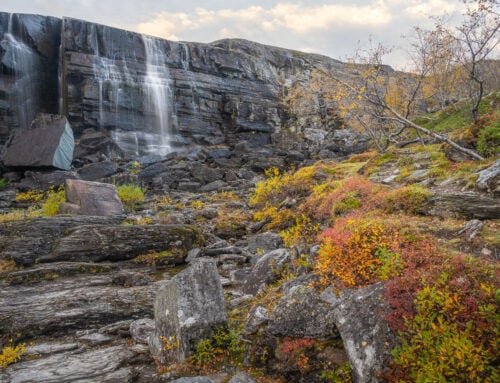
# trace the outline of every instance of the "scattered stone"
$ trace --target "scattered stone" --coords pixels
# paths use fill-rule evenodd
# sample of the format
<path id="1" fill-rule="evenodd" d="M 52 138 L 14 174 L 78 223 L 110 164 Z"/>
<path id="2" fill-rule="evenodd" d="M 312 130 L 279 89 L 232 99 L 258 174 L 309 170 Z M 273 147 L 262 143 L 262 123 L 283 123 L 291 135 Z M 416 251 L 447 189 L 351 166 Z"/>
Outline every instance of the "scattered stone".
<path id="1" fill-rule="evenodd" d="M 427 176 L 429 172 L 429 169 L 420 169 L 422 170 L 417 170 L 412 173 L 409 178 L 414 179 L 420 179 Z"/>
<path id="2" fill-rule="evenodd" d="M 264 306 L 258 305 L 251 309 L 248 315 L 244 328 L 244 334 L 251 335 L 257 333 L 262 326 L 268 322 L 269 318 L 268 310 Z"/>
<path id="3" fill-rule="evenodd" d="M 488 257 L 488 258 L 492 256 L 493 252 L 490 250 L 486 248 L 483 248 L 481 251 L 481 255 L 484 257 Z"/>
<path id="4" fill-rule="evenodd" d="M 135 321 L 130 324 L 130 334 L 132 338 L 135 342 L 148 345 L 150 340 L 154 333 L 155 329 L 155 321 L 147 318 L 142 318 L 144 319 L 139 319 Z"/>
<path id="5" fill-rule="evenodd" d="M 218 272 L 214 261 L 207 259 L 197 259 L 187 268 L 165 283 L 158 292 L 155 304 L 155 334 L 150 340 L 151 354 L 162 363 L 177 362 L 183 362 L 194 350 L 195 344 L 202 339 L 209 338 L 219 327 L 228 325 L 228 320 L 222 286 Z M 164 351 L 165 343 L 159 338 L 161 337 L 171 344 L 171 348 Z"/>
<path id="6" fill-rule="evenodd" d="M 394 182 L 397 177 L 397 175 L 391 175 L 391 176 L 384 178 L 381 182 L 384 184 L 390 184 Z"/>
<path id="7" fill-rule="evenodd" d="M 266 253 L 270 251 L 278 249 L 283 247 L 283 241 L 280 235 L 276 233 L 272 232 L 266 232 L 264 233 L 255 235 L 249 237 L 248 242 L 248 250 L 254 254 L 261 253 Z"/>
<path id="8" fill-rule="evenodd" d="M 478 173 L 477 186 L 480 190 L 483 190 L 497 194 L 500 192 L 500 160 L 497 160 L 494 164 Z"/>
<path id="9" fill-rule="evenodd" d="M 42 114 L 31 123 L 30 129 L 16 129 L 5 145 L 2 155 L 3 162 L 6 167 L 39 168 L 44 168 L 51 167 L 63 170 L 69 170 L 73 159 L 74 143 L 73 131 L 65 116 Z"/>
<path id="10" fill-rule="evenodd" d="M 356 290 L 344 289 L 338 299 L 334 293 L 321 295 L 323 299 L 333 304 L 333 318 L 342 338 L 344 345 L 353 373 L 353 380 L 359 383 L 378 382 L 377 376 L 386 366 L 391 357 L 390 351 L 394 346 L 394 337 L 390 330 L 388 325 L 383 316 L 386 309 L 384 294 L 384 286 L 381 282 L 368 287 Z"/>
<path id="11" fill-rule="evenodd" d="M 201 249 L 197 247 L 188 251 L 188 254 L 186 259 L 186 263 L 189 263 L 198 258 L 201 256 L 202 251 Z"/>
<path id="12" fill-rule="evenodd" d="M 223 190 L 227 186 L 226 182 L 225 182 L 221 180 L 217 180 L 201 187 L 200 190 L 202 192 L 210 192 Z"/>
<path id="13" fill-rule="evenodd" d="M 16 199 L 16 192 L 13 190 L 5 190 L 1 191 L 0 189 L 0 208 L 6 208 L 11 207 L 14 203 Z"/>
<path id="14" fill-rule="evenodd" d="M 460 234 L 465 234 L 466 238 L 466 240 L 470 242 L 471 241 L 478 235 L 479 235 L 482 230 L 484 225 L 482 221 L 475 219 L 474 220 L 468 221 L 463 229 L 462 229 L 457 233 Z"/>
<path id="15" fill-rule="evenodd" d="M 184 191 L 189 192 L 196 193 L 200 192 L 201 186 L 201 184 L 197 182 L 185 181 L 181 182 L 179 182 L 177 188 L 180 191 Z"/>
<path id="16" fill-rule="evenodd" d="M 52 187 L 58 187 L 64 184 L 66 180 L 73 179 L 79 179 L 77 172 L 56 170 L 54 171 L 41 171 L 37 172 L 33 171 L 26 171 L 24 174 L 24 178 L 15 186 L 20 190 L 24 191 L 31 190 L 47 190 Z"/>
<path id="17" fill-rule="evenodd" d="M 233 299 L 228 303 L 228 307 L 232 309 L 237 307 L 244 303 L 248 303 L 252 301 L 253 301 L 254 298 L 253 295 L 251 295 L 247 294 Z"/>
<path id="18" fill-rule="evenodd" d="M 117 166 L 114 162 L 110 161 L 101 161 L 103 162 L 92 163 L 81 168 L 77 170 L 77 173 L 82 180 L 89 181 L 96 181 L 100 179 L 114 175 L 117 171 Z"/>
<path id="19" fill-rule="evenodd" d="M 238 374 L 234 376 L 230 379 L 228 383 L 256 383 L 256 381 L 250 377 L 250 376 L 245 373 L 238 373 Z"/>
<path id="20" fill-rule="evenodd" d="M 113 341 L 114 338 L 110 336 L 100 333 L 95 332 L 86 335 L 80 336 L 78 339 L 79 341 L 92 346 L 95 346 L 107 344 Z"/>
<path id="21" fill-rule="evenodd" d="M 204 255 L 207 256 L 218 256 L 224 254 L 240 254 L 243 252 L 241 248 L 234 246 L 226 246 L 227 242 L 224 241 L 223 244 L 224 247 L 214 247 L 217 245 L 213 245 L 212 247 L 204 249 Z"/>
<path id="22" fill-rule="evenodd" d="M 118 196 L 117 190 L 114 185 L 80 180 L 67 180 L 65 185 L 66 199 L 67 202 L 61 204 L 60 211 L 63 214 L 89 215 L 94 216 L 105 216 L 120 215 L 124 212 L 122 203 Z"/>
<path id="23" fill-rule="evenodd" d="M 184 377 L 182 378 L 176 379 L 170 382 L 171 383 L 215 383 L 214 381 L 207 377 Z"/>
<path id="24" fill-rule="evenodd" d="M 266 254 L 259 258 L 253 269 L 242 288 L 245 293 L 255 295 L 264 287 L 272 283 L 277 280 L 285 268 L 287 263 L 290 262 L 290 255 L 286 249 L 277 249 Z"/>

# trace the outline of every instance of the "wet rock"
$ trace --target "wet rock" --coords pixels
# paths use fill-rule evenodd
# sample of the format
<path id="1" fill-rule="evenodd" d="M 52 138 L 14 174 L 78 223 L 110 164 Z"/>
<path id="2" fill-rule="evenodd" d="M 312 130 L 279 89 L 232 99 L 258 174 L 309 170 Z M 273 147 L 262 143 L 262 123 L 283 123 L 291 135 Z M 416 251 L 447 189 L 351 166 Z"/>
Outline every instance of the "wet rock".
<path id="1" fill-rule="evenodd" d="M 150 346 L 153 356 L 163 363 L 184 361 L 194 350 L 194 345 L 201 339 L 209 338 L 219 327 L 227 325 L 228 321 L 221 281 L 214 261 L 206 259 L 197 259 L 187 268 L 165 283 L 158 292 L 155 304 L 155 333 L 150 342 Z M 160 339 L 160 335 L 173 345 L 170 350 L 163 351 L 165 343 Z"/>
<path id="2" fill-rule="evenodd" d="M 51 167 L 63 170 L 69 170 L 73 159 L 74 141 L 73 132 L 66 117 L 53 115 L 42 114 L 33 121 L 29 129 L 15 130 L 12 136 L 7 142 L 2 153 L 1 159 L 6 167 L 17 168 L 15 167 L 28 168 L 44 168 Z"/>
<path id="3" fill-rule="evenodd" d="M 87 215 L 96 216 L 105 216 L 120 215 L 124 212 L 122 203 L 118 196 L 117 190 L 114 185 L 102 183 L 78 180 L 67 180 L 65 184 L 66 202 L 62 203 L 59 211 L 63 214 Z"/>
<path id="4" fill-rule="evenodd" d="M 390 351 L 394 346 L 394 338 L 384 318 L 386 307 L 383 284 L 379 283 L 368 287 L 357 290 L 351 290 L 347 289 L 342 291 L 338 299 L 333 291 L 329 296 L 324 293 L 322 298 L 333 305 L 333 315 L 335 324 L 339 331 L 353 372 L 353 380 L 358 383 L 373 382 L 378 382 L 377 375 L 387 366 L 387 362 L 391 359 Z"/>
<path id="5" fill-rule="evenodd" d="M 335 325 L 330 304 L 321 300 L 320 296 L 314 288 L 301 284 L 291 288 L 279 301 L 270 315 L 267 331 L 274 336 L 283 337 L 287 336 L 297 338 L 311 338 L 327 340 L 338 337 L 338 331 Z"/>
<path id="6" fill-rule="evenodd" d="M 278 249 L 265 254 L 259 259 L 255 265 L 242 288 L 245 293 L 254 295 L 258 293 L 261 289 L 277 280 L 291 258 L 287 250 L 285 249 Z"/>

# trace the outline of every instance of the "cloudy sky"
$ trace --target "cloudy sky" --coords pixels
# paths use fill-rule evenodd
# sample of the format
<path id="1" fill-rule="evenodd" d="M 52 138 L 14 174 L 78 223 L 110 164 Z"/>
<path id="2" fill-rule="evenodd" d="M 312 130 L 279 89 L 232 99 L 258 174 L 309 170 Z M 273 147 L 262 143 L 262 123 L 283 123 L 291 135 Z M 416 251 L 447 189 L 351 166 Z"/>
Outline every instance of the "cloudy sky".
<path id="1" fill-rule="evenodd" d="M 209 42 L 223 38 L 243 38 L 267 44 L 293 49 L 324 54 L 342 60 L 351 55 L 360 41 L 362 46 L 372 37 L 372 41 L 381 42 L 388 46 L 399 46 L 404 43 L 400 36 L 410 32 L 412 26 L 431 26 L 429 17 L 447 15 L 453 20 L 457 20 L 464 7 L 462 0 L 305 0 L 301 1 L 289 0 L 208 0 L 204 1 L 182 0 L 0 0 L 0 11 L 45 14 L 59 17 L 68 16 L 158 36 L 173 40 Z M 402 54 L 396 52 L 387 58 L 389 64 L 401 68 L 403 63 Z"/>

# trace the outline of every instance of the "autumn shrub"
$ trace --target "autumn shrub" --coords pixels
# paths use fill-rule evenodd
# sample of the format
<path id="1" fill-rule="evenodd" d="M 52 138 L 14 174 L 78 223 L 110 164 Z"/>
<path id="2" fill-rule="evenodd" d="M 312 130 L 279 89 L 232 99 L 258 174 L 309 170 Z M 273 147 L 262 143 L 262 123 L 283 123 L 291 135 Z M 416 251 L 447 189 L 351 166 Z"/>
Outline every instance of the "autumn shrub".
<path id="1" fill-rule="evenodd" d="M 277 206 L 282 202 L 288 198 L 296 198 L 304 195 L 308 193 L 315 173 L 315 167 L 304 167 L 295 172 L 291 171 L 280 174 L 279 170 L 276 168 L 267 169 L 265 172 L 266 180 L 257 183 L 254 191 L 251 195 L 249 201 L 251 205 L 257 208 L 261 208 L 267 206 Z"/>
<path id="2" fill-rule="evenodd" d="M 309 338 L 295 338 L 285 337 L 279 344 L 277 348 L 278 353 L 289 367 L 298 368 L 302 372 L 307 372 L 311 367 L 308 352 L 314 350 L 319 341 Z"/>
<path id="3" fill-rule="evenodd" d="M 52 188 L 47 192 L 44 200 L 41 205 L 41 208 L 44 216 L 54 216 L 58 214 L 61 203 L 65 202 L 66 200 L 65 192 L 64 188 L 60 188 L 56 190 Z"/>
<path id="4" fill-rule="evenodd" d="M 24 343 L 21 343 L 15 346 L 11 344 L 3 348 L 0 354 L 0 367 L 4 368 L 11 364 L 15 363 L 20 360 L 22 356 L 26 353 L 26 347 Z"/>
<path id="5" fill-rule="evenodd" d="M 408 185 L 388 192 L 385 196 L 385 212 L 392 213 L 396 211 L 400 211 L 411 214 L 416 214 L 423 213 L 432 195 L 430 191 L 424 187 L 419 185 Z"/>
<path id="6" fill-rule="evenodd" d="M 500 318 L 498 312 L 498 293 L 499 289 L 498 268 L 484 261 L 460 256 L 458 257 L 447 257 L 439 272 L 434 269 L 416 278 L 407 273 L 408 278 L 394 281 L 388 289 L 399 289 L 412 293 L 405 298 L 414 305 L 406 312 L 394 307 L 394 300 L 389 296 L 389 302 L 402 320 L 389 322 L 395 331 L 399 331 L 399 344 L 392 352 L 395 361 L 388 376 L 391 381 L 440 382 L 496 382 L 500 378 L 496 369 L 499 354 L 498 343 L 500 328 Z"/>
<path id="7" fill-rule="evenodd" d="M 360 215 L 351 215 L 344 218 L 338 219 L 332 227 L 325 230 L 320 235 L 321 244 L 314 270 L 319 276 L 322 285 L 336 284 L 340 287 L 349 287 L 366 284 L 377 279 L 377 268 L 383 264 L 380 254 L 387 256 L 398 251 L 398 233 L 396 229 L 385 222 L 371 218 L 365 218 Z"/>
<path id="8" fill-rule="evenodd" d="M 137 185 L 133 184 L 125 184 L 117 187 L 118 195 L 124 206 L 127 210 L 131 211 L 135 210 L 137 204 L 145 200 L 145 195 L 146 189 Z"/>
<path id="9" fill-rule="evenodd" d="M 303 244 L 305 245 L 310 244 L 315 242 L 318 233 L 320 229 L 320 223 L 314 223 L 309 216 L 302 214 L 295 217 L 295 224 L 287 229 L 280 232 L 280 236 L 281 236 L 284 242 L 285 246 L 290 247 Z"/>
<path id="10" fill-rule="evenodd" d="M 32 189 L 34 190 L 29 190 L 25 192 L 20 192 L 16 194 L 16 201 L 23 202 L 36 203 L 42 201 L 45 197 L 45 192 L 41 190 L 36 190 Z"/>
<path id="11" fill-rule="evenodd" d="M 384 192 L 381 186 L 375 184 L 363 176 L 353 176 L 341 181 L 335 181 L 321 184 L 314 188 L 311 194 L 306 200 L 299 210 L 302 212 L 310 215 L 315 219 L 321 222 L 328 222 L 338 215 L 343 215 L 351 212 L 355 210 L 361 210 L 366 211 L 375 209 L 381 205 L 382 196 Z"/>
<path id="12" fill-rule="evenodd" d="M 235 329 L 224 327 L 220 327 L 211 338 L 203 339 L 198 342 L 195 346 L 195 352 L 189 357 L 189 362 L 196 366 L 207 369 L 213 368 L 225 361 L 226 362 L 232 364 L 240 364 L 243 358 L 244 348 L 240 332 Z"/>

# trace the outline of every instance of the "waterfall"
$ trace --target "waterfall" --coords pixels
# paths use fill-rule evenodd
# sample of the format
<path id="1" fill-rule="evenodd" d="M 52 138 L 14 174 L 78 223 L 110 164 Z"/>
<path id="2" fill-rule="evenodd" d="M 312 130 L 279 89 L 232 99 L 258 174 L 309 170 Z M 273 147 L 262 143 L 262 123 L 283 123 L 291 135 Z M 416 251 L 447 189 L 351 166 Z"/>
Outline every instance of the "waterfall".
<path id="1" fill-rule="evenodd" d="M 143 39 L 146 56 L 146 75 L 144 79 L 145 101 L 145 107 L 146 111 L 155 113 L 156 130 L 159 134 L 158 140 L 156 145 L 154 145 L 154 150 L 157 154 L 164 155 L 171 151 L 170 141 L 172 120 L 172 99 L 171 88 L 169 83 L 170 79 L 169 70 L 165 62 L 165 55 L 161 48 L 160 41 L 149 36 L 142 35 Z"/>
<path id="2" fill-rule="evenodd" d="M 27 45 L 22 40 L 22 36 L 16 36 L 14 32 L 14 14 L 10 13 L 7 30 L 0 42 L 0 46 L 5 50 L 3 61 L 4 65 L 9 68 L 15 77 L 15 81 L 12 91 L 12 95 L 15 99 L 11 101 L 11 105 L 16 105 L 16 112 L 20 128 L 28 128 L 39 109 L 39 97 L 37 85 L 40 64 L 39 59 L 35 52 Z"/>
<path id="3" fill-rule="evenodd" d="M 94 54 L 93 66 L 94 80 L 94 95 L 89 95 L 95 104 L 98 112 L 89 113 L 89 119 L 94 120 L 95 124 L 104 130 L 111 131 L 112 138 L 126 155 L 135 156 L 154 154 L 164 155 L 171 152 L 171 128 L 175 123 L 175 117 L 169 71 L 162 48 L 160 40 L 147 36 L 141 36 L 144 48 L 144 62 L 136 57 L 135 52 L 125 51 L 115 47 L 110 49 L 116 41 L 113 41 L 108 29 L 92 25 L 90 47 Z"/>

